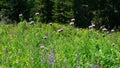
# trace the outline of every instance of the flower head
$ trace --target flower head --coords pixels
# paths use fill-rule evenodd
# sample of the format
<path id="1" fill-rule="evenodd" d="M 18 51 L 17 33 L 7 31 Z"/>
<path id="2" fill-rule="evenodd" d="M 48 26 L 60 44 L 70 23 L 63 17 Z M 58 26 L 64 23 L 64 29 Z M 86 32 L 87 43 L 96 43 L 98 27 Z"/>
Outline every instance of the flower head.
<path id="1" fill-rule="evenodd" d="M 44 45 L 41 45 L 40 48 L 43 49 L 45 48 Z"/>
<path id="2" fill-rule="evenodd" d="M 35 15 L 39 15 L 39 12 L 36 12 Z"/>
<path id="3" fill-rule="evenodd" d="M 50 22 L 49 25 L 52 25 L 52 22 Z"/>
<path id="4" fill-rule="evenodd" d="M 58 28 L 58 32 L 62 32 L 63 30 L 61 27 L 59 30 Z"/>
<path id="5" fill-rule="evenodd" d="M 34 21 L 30 21 L 30 25 L 34 24 Z"/>
<path id="6" fill-rule="evenodd" d="M 54 55 L 52 53 L 49 57 L 50 61 L 50 63 L 51 65 L 54 61 L 55 63 Z"/>
<path id="7" fill-rule="evenodd" d="M 107 29 L 105 28 L 103 28 L 102 31 L 107 31 Z"/>
<path id="8" fill-rule="evenodd" d="M 75 18 L 73 18 L 72 17 L 71 22 L 75 22 Z"/>
<path id="9" fill-rule="evenodd" d="M 90 25 L 89 28 L 90 29 L 92 29 L 94 27 Z"/>
<path id="10" fill-rule="evenodd" d="M 70 22 L 70 25 L 74 25 L 74 22 Z"/>
<path id="11" fill-rule="evenodd" d="M 20 15 L 19 13 L 19 17 L 22 17 L 23 16 L 22 12 Z"/>
<path id="12" fill-rule="evenodd" d="M 115 32 L 114 28 L 113 30 L 112 28 L 111 32 Z"/>

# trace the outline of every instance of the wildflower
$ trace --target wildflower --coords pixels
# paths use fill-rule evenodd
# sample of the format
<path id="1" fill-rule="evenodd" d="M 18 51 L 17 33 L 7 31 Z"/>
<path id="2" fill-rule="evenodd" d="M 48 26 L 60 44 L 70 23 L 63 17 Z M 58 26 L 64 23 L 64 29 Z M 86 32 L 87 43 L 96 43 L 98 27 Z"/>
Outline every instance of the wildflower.
<path id="1" fill-rule="evenodd" d="M 107 29 L 105 28 L 103 28 L 102 31 L 107 31 Z"/>
<path id="2" fill-rule="evenodd" d="M 90 25 L 89 28 L 90 29 L 92 29 L 94 27 Z"/>
<path id="3" fill-rule="evenodd" d="M 34 24 L 34 21 L 30 21 L 30 25 Z"/>
<path id="4" fill-rule="evenodd" d="M 63 30 L 61 27 L 58 31 L 58 32 L 62 32 Z"/>
<path id="5" fill-rule="evenodd" d="M 70 25 L 74 25 L 74 22 L 70 22 Z"/>
<path id="6" fill-rule="evenodd" d="M 19 14 L 19 17 L 22 17 L 23 15 L 24 14 Z"/>
<path id="7" fill-rule="evenodd" d="M 46 39 L 47 37 L 48 36 L 44 36 L 43 39 Z"/>
<path id="8" fill-rule="evenodd" d="M 29 18 L 29 21 L 33 20 L 31 19 L 33 18 Z"/>
<path id="9" fill-rule="evenodd" d="M 89 29 L 93 29 L 91 28 L 95 27 L 95 24 L 92 23 L 89 27 Z"/>
<path id="10" fill-rule="evenodd" d="M 99 66 L 97 65 L 93 65 L 92 68 L 99 68 Z"/>
<path id="11" fill-rule="evenodd" d="M 51 65 L 54 61 L 55 63 L 54 57 L 55 56 L 51 54 L 49 57 L 50 61 L 50 63 Z"/>
<path id="12" fill-rule="evenodd" d="M 111 32 L 114 32 L 116 30 L 112 29 Z"/>
<path id="13" fill-rule="evenodd" d="M 41 45 L 40 48 L 43 49 L 45 48 L 44 45 Z"/>
<path id="14" fill-rule="evenodd" d="M 93 24 L 90 26 L 95 27 L 95 24 L 91 23 Z"/>
<path id="15" fill-rule="evenodd" d="M 39 15 L 39 12 L 36 12 L 35 15 Z"/>
<path id="16" fill-rule="evenodd" d="M 72 17 L 71 22 L 75 22 L 75 18 L 73 18 Z"/>
<path id="17" fill-rule="evenodd" d="M 52 22 L 50 22 L 49 25 L 52 25 Z"/>

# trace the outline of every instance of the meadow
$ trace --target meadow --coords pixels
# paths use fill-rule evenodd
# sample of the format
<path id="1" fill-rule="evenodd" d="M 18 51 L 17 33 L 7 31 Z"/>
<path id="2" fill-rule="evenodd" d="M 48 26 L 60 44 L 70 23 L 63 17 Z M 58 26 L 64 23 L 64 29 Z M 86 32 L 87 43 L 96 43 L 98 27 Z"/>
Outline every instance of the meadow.
<path id="1" fill-rule="evenodd" d="M 56 23 L 48 24 L 36 23 L 32 25 L 28 24 L 28 23 L 24 21 L 22 22 L 21 22 L 17 25 L 10 25 L 12 24 L 6 25 L 0 25 L 0 67 L 5 68 L 120 68 L 120 32 L 116 31 L 114 32 L 108 33 L 105 31 L 100 31 L 93 28 L 92 29 L 86 28 L 87 29 L 77 28 L 68 24 L 63 25 L 61 24 Z"/>

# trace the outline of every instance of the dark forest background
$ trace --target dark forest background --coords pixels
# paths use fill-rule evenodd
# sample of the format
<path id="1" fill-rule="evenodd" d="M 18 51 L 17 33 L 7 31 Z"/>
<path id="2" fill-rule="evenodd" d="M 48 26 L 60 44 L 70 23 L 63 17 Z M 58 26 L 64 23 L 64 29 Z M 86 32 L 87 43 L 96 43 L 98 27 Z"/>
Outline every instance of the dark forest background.
<path id="1" fill-rule="evenodd" d="M 46 23 L 53 22 L 63 23 L 64 24 L 69 23 L 71 18 L 75 18 L 76 19 L 75 24 L 76 26 L 83 27 L 89 27 L 87 26 L 94 22 L 97 26 L 106 25 L 106 28 L 112 29 L 113 28 L 118 28 L 120 25 L 120 0 L 0 0 L 0 21 L 4 21 L 6 23 L 16 23 L 20 22 L 19 14 L 23 14 L 23 19 L 27 21 L 29 21 L 29 18 L 31 18 L 35 19 L 36 15 L 34 14 L 38 12 L 39 12 L 39 16 L 38 14 L 37 17 L 38 17 L 40 22 Z"/>

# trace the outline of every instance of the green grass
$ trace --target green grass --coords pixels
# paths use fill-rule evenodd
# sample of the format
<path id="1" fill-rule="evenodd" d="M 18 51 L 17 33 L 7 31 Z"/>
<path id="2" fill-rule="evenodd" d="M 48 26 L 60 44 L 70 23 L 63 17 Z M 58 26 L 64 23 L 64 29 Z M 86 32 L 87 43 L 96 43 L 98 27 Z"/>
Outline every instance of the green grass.
<path id="1" fill-rule="evenodd" d="M 54 23 L 51 27 L 49 24 L 37 24 L 31 25 L 27 24 L 24 22 L 20 22 L 17 26 L 9 25 L 0 25 L 0 66 L 3 68 L 92 68 L 93 65 L 98 65 L 99 67 L 100 68 L 120 68 L 120 32 L 116 32 L 114 33 L 108 34 L 105 32 L 101 32 L 97 30 L 93 29 L 92 31 L 89 31 L 89 29 L 78 29 L 72 26 L 66 25 L 62 25 Z M 59 28 L 63 28 L 63 31 L 59 33 L 58 30 Z M 39 47 L 41 46 L 44 45 L 45 47 L 46 48 L 42 49 Z M 43 39 L 44 36 L 47 36 L 47 39 Z M 104 37 L 102 36 L 105 35 Z M 113 45 L 114 42 L 114 47 Z M 52 56 L 51 58 L 49 57 Z"/>

